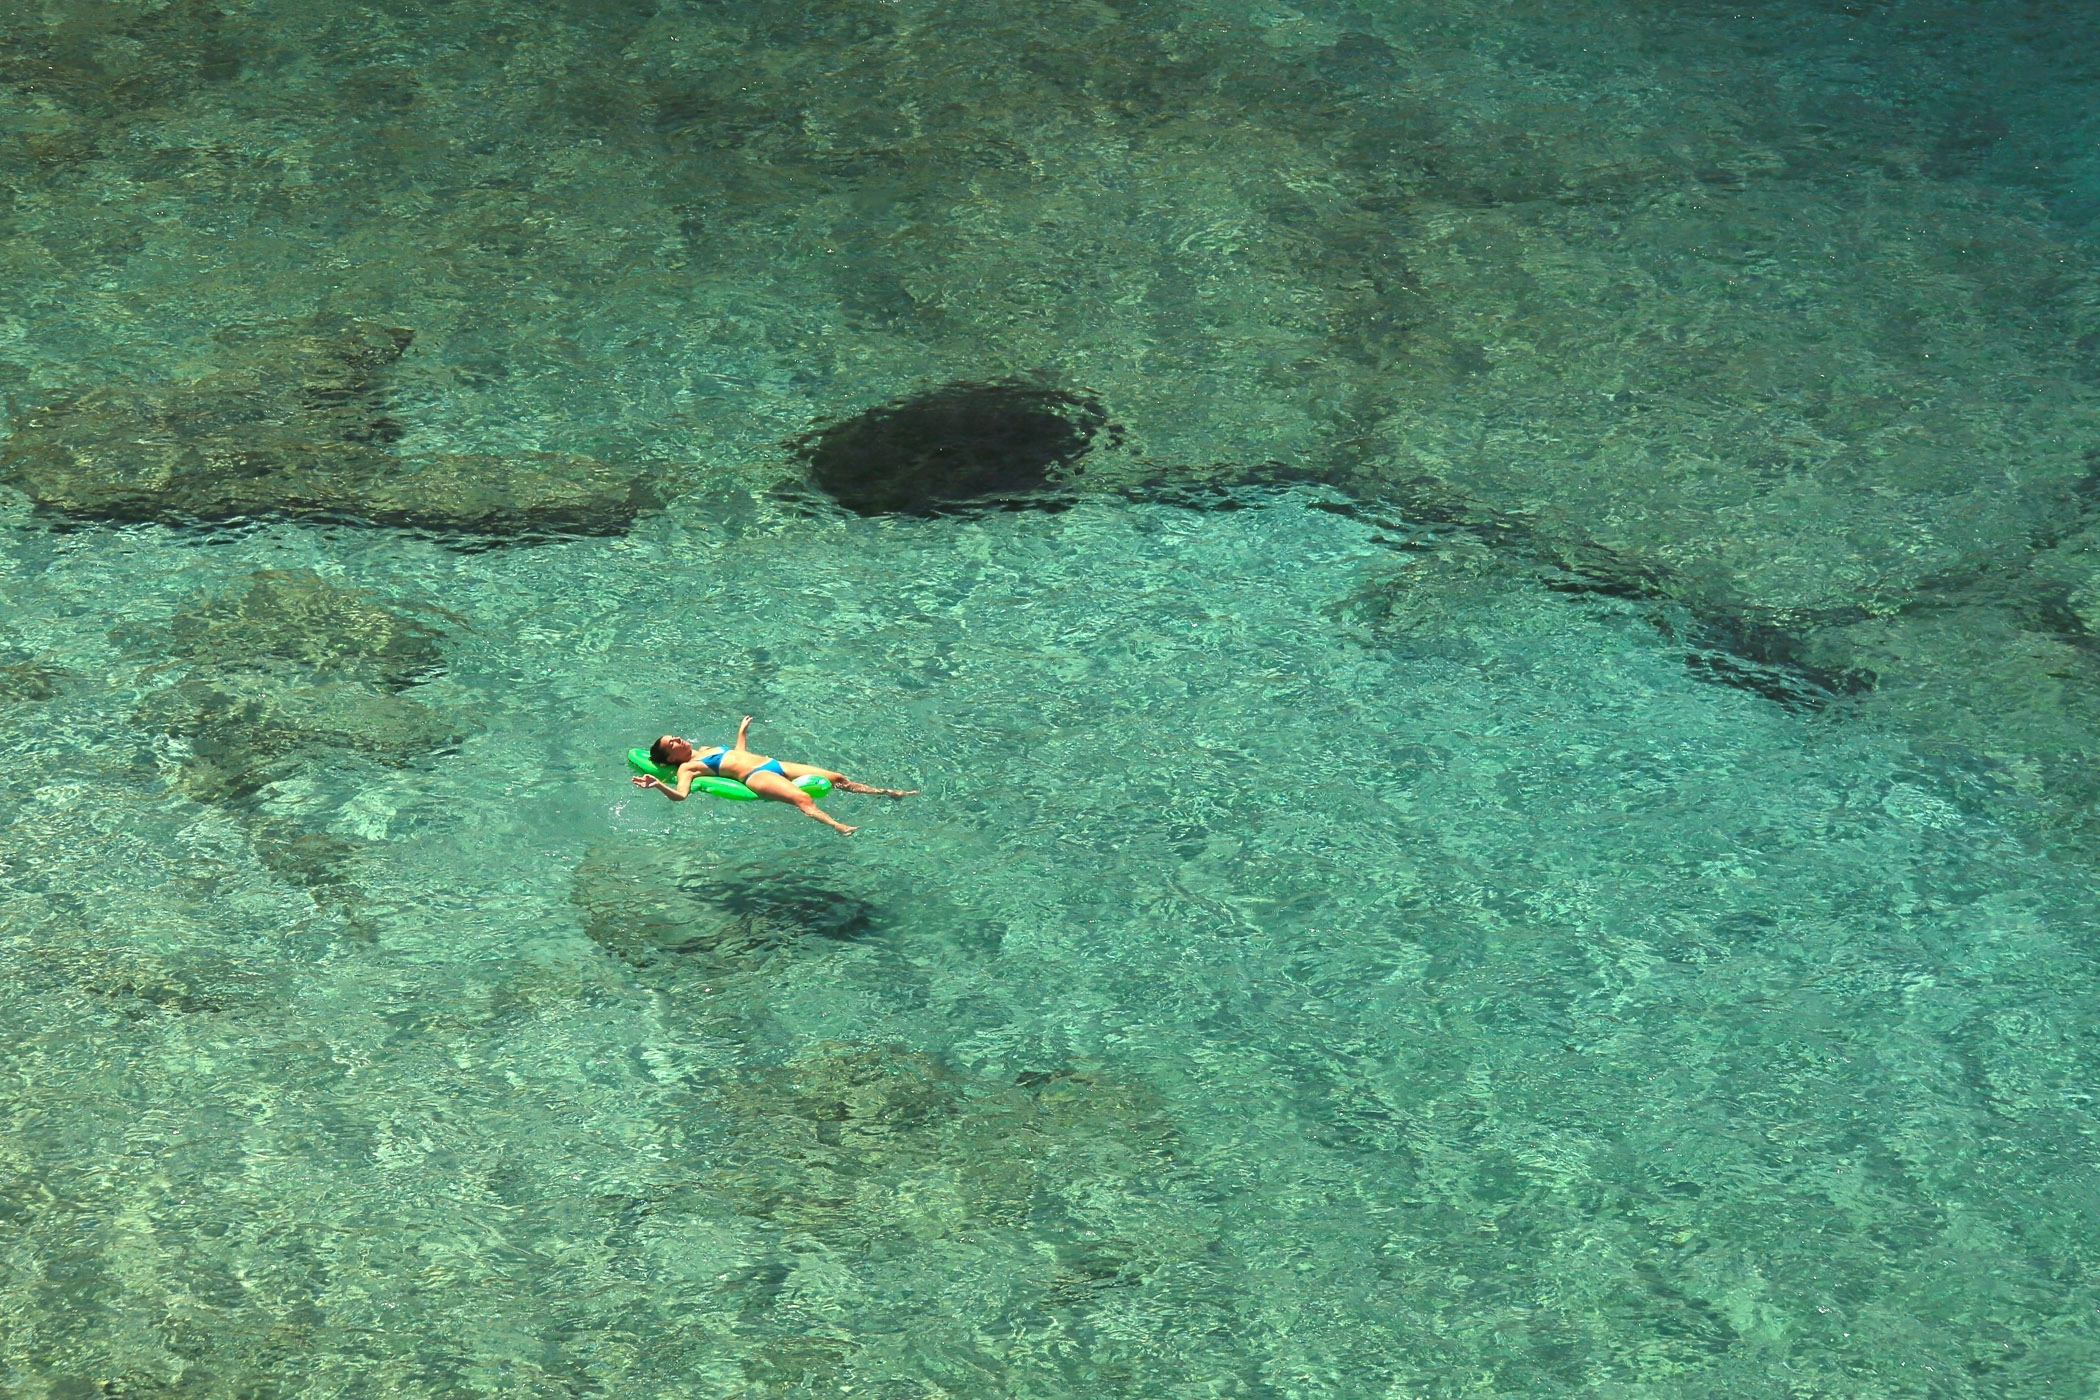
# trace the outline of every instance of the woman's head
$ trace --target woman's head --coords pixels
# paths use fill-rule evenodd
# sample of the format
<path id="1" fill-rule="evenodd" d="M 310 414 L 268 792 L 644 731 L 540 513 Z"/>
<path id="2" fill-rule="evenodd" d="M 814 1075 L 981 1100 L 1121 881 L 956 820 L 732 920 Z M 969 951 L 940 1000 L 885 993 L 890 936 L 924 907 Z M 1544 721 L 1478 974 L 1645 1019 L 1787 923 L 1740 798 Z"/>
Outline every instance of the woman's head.
<path id="1" fill-rule="evenodd" d="M 689 742 L 677 736 L 662 735 L 650 747 L 650 757 L 653 762 L 663 767 L 676 768 L 692 759 L 694 751 Z"/>

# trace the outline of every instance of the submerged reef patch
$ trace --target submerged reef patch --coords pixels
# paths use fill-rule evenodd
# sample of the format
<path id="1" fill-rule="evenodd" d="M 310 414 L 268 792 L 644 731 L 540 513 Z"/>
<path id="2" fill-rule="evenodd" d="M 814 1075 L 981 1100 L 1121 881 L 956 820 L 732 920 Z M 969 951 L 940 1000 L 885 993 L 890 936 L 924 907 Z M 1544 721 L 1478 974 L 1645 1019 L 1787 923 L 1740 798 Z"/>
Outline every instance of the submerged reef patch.
<path id="1" fill-rule="evenodd" d="M 237 595 L 204 598 L 178 614 L 168 628 L 170 653 L 213 668 L 232 669 L 277 661 L 293 662 L 319 672 L 352 675 L 397 691 L 434 675 L 444 667 L 436 629 L 424 619 L 408 616 L 370 593 L 329 583 L 310 571 L 265 570 L 252 575 L 249 588 Z"/>
<path id="2" fill-rule="evenodd" d="M 1866 616 L 1858 610 L 1817 617 L 1763 616 L 1719 605 L 1662 565 L 1599 544 L 1569 529 L 1542 536 L 1523 513 L 1495 511 L 1437 479 L 1424 477 L 1364 500 L 1331 488 L 1311 502 L 1313 508 L 1372 524 L 1381 530 L 1373 539 L 1422 566 L 1378 575 L 1336 606 L 1335 615 L 1359 639 L 1374 645 L 1449 648 L 1467 629 L 1456 609 L 1470 604 L 1483 609 L 1526 574 L 1555 592 L 1635 599 L 1649 604 L 1648 619 L 1668 641 L 1683 648 L 1684 665 L 1697 679 L 1750 691 L 1794 711 L 1808 711 L 1873 690 L 1875 673 L 1863 666 L 1826 664 L 1811 656 L 1811 632 Z M 1119 492 L 1126 497 L 1207 513 L 1273 506 L 1287 487 L 1326 487 L 1322 474 L 1268 462 L 1242 471 L 1242 485 L 1161 480 Z M 1433 574 L 1437 587 L 1420 587 Z"/>
<path id="3" fill-rule="evenodd" d="M 806 435 L 795 443 L 815 483 L 842 506 L 863 516 L 893 514 L 928 516 L 1024 506 L 1053 509 L 1060 503 L 1043 493 L 1084 471 L 1078 464 L 1107 422 L 1107 414 L 1095 398 L 1062 390 L 1015 383 L 964 383 L 952 384 L 869 410 Z"/>
<path id="4" fill-rule="evenodd" d="M 465 736 L 461 723 L 402 692 L 443 669 L 435 628 L 366 591 L 335 584 L 309 571 L 258 571 L 240 595 L 202 597 L 172 619 L 164 636 L 120 628 L 114 640 L 133 647 L 157 644 L 186 670 L 178 681 L 145 697 L 134 721 L 177 742 L 179 783 L 190 796 L 205 801 L 238 802 L 305 766 L 338 762 L 351 755 L 396 768 L 450 748 Z M 272 851 L 301 852 L 284 864 L 301 871 L 314 863 L 314 843 L 274 828 L 268 843 Z"/>
<path id="5" fill-rule="evenodd" d="M 911 1324 L 977 1396 L 1028 1394 L 1064 1376 L 1072 1337 L 1086 1338 L 1094 1367 L 1128 1379 L 1103 1393 L 1133 1394 L 1171 1364 L 1115 1332 L 1130 1316 L 1208 1288 L 1229 1296 L 1230 1255 L 1220 1240 L 1159 1199 L 1159 1180 L 1173 1168 L 1178 1135 L 1154 1092 L 1088 1064 L 1070 1064 L 1001 1081 L 952 1069 L 934 1056 L 887 1044 L 816 1043 L 784 1064 L 728 1077 L 706 1100 L 707 1134 L 717 1142 L 691 1183 L 649 1206 L 641 1228 L 648 1243 L 675 1244 L 699 1222 L 743 1248 L 706 1303 L 735 1317 L 730 1329 L 694 1309 L 651 1342 L 661 1357 L 734 1364 L 750 1394 L 906 1393 L 879 1383 L 898 1363 L 881 1330 L 811 1324 L 813 1319 L 881 1317 L 928 1291 L 996 1289 L 1001 1323 L 996 1341 L 943 1307 Z"/>
<path id="6" fill-rule="evenodd" d="M 286 516 L 500 536 L 539 533 L 619 533 L 657 499 L 649 476 L 577 455 L 442 453 L 410 458 L 390 450 L 408 431 L 392 412 L 388 375 L 414 338 L 410 330 L 366 321 L 324 319 L 305 326 L 223 336 L 226 363 L 197 379 L 107 386 L 52 400 L 24 415 L 0 450 L 0 483 L 20 489 L 40 507 L 72 518 L 185 524 Z"/>
<path id="7" fill-rule="evenodd" d="M 34 659 L 22 659 L 0 662 L 0 702 L 39 702 L 51 699 L 57 694 L 64 675 L 62 671 Z"/>
<path id="8" fill-rule="evenodd" d="M 834 1234 L 836 1243 L 866 1244 L 897 1234 L 926 1241 L 972 1225 L 1024 1225 L 1047 1168 L 1109 1186 L 1168 1166 L 1176 1140 L 1157 1095 L 1087 1065 L 1023 1073 L 1009 1086 L 952 1071 L 932 1056 L 886 1045 L 820 1044 L 780 1067 L 752 1071 L 724 1085 L 716 1105 L 741 1131 L 718 1169 L 741 1213 L 756 1214 L 782 1225 Z M 839 1186 L 856 1178 L 912 1177 L 929 1172 L 948 1177 L 943 1195 L 959 1218 L 944 1223 L 910 1218 L 929 1198 L 885 1199 L 887 1191 L 840 1192 Z"/>
<path id="9" fill-rule="evenodd" d="M 259 57 L 261 35 L 227 22 L 234 17 L 210 0 L 179 0 L 162 6 L 114 8 L 76 4 L 27 10 L 0 25 L 0 86 L 40 99 L 81 117 L 118 121 L 177 103 L 197 91 L 230 82 Z"/>
<path id="10" fill-rule="evenodd" d="M 138 723 L 182 741 L 181 785 L 199 800 L 227 801 L 247 797 L 306 763 L 320 763 L 355 754 L 394 767 L 454 746 L 464 735 L 457 725 L 428 706 L 360 683 L 319 681 L 295 672 L 250 671 L 197 674 L 151 696 L 136 715 Z"/>
<path id="11" fill-rule="evenodd" d="M 1496 510 L 1435 478 L 1419 478 L 1366 501 L 1330 497 L 1317 507 L 1382 525 L 1381 541 L 1442 573 L 1442 588 L 1427 591 L 1446 612 L 1453 576 L 1531 569 L 1549 589 L 1636 599 L 1697 679 L 1752 692 L 1798 713 L 1827 711 L 1906 734 L 1931 764 L 1970 783 L 2021 793 L 2048 814 L 2033 830 L 2045 844 L 2091 859 L 2100 842 L 2100 576 L 2100 465 L 2052 493 L 2036 492 L 2038 526 L 1986 565 L 1929 579 L 1872 607 L 1774 608 L 1735 598 L 1679 561 L 1606 546 L 1563 520 L 1546 529 L 1528 512 Z M 1419 571 L 1406 570 L 1374 580 L 1339 609 L 1341 619 L 1376 644 L 1451 645 L 1452 618 L 1418 616 Z M 1259 487 L 1238 492 L 1164 493 L 1156 498 L 1201 509 L 1254 504 L 1266 498 Z"/>

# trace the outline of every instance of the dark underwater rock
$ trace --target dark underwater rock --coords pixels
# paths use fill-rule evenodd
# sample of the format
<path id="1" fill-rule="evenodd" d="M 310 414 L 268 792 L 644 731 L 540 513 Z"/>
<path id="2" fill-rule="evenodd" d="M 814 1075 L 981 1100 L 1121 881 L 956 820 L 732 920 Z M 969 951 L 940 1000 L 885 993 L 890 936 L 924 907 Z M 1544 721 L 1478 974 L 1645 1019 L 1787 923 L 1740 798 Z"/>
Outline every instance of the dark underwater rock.
<path id="1" fill-rule="evenodd" d="M 666 1218 L 678 1211 L 744 1230 L 757 1246 L 713 1281 L 742 1319 L 730 1341 L 708 1340 L 709 1359 L 738 1365 L 752 1394 L 843 1394 L 880 1364 L 855 1339 L 806 1327 L 791 1278 L 809 1257 L 843 1261 L 830 1284 L 834 1295 L 875 1297 L 899 1276 L 950 1288 L 984 1287 L 988 1261 L 1002 1261 L 1004 1295 L 1017 1315 L 1053 1317 L 1060 1332 L 1087 1328 L 1094 1309 L 1116 1309 L 1148 1281 L 1191 1278 L 1228 1253 L 1226 1243 L 1179 1212 L 1150 1208 L 1158 1178 L 1174 1170 L 1178 1136 L 1157 1093 L 1081 1063 L 1023 1075 L 1011 1082 L 955 1070 L 933 1056 L 895 1044 L 822 1042 L 803 1047 L 787 1062 L 716 1075 L 692 1097 L 701 1107 L 689 1139 L 710 1142 L 678 1187 L 650 1208 Z M 999 1370 L 985 1369 L 971 1395 L 1020 1394 Z"/>
<path id="2" fill-rule="evenodd" d="M 1064 1217 L 1075 1188 L 1112 1193 L 1172 1162 L 1178 1135 L 1156 1093 L 1083 1064 L 1023 1074 L 1011 1085 L 958 1073 L 931 1056 L 898 1046 L 830 1043 L 812 1046 L 785 1065 L 755 1069 L 722 1085 L 717 1108 L 737 1130 L 733 1146 L 718 1160 L 716 1185 L 739 1212 L 836 1241 L 885 1240 L 905 1244 L 993 1227 L 1063 1242 L 1077 1234 Z M 934 1212 L 908 1185 L 944 1177 Z M 1156 1262 L 1179 1242 L 1159 1240 L 1131 1250 Z"/>
<path id="3" fill-rule="evenodd" d="M 194 675 L 150 697 L 136 716 L 138 724 L 185 741 L 189 752 L 182 761 L 182 787 L 200 801 L 227 801 L 245 797 L 310 761 L 332 763 L 353 754 L 396 768 L 455 745 L 465 736 L 460 726 L 429 706 L 360 682 L 315 682 L 289 667 L 236 673 L 220 671 Z"/>
<path id="4" fill-rule="evenodd" d="M 93 118 L 117 118 L 167 107 L 199 90 L 231 82 L 256 56 L 256 36 L 243 32 L 234 12 L 209 0 L 176 0 L 168 5 L 118 7 L 96 4 L 18 6 L 0 25 L 0 86 Z"/>
<path id="5" fill-rule="evenodd" d="M 39 702 L 53 698 L 64 675 L 62 671 L 33 660 L 0 663 L 0 701 Z"/>
<path id="6" fill-rule="evenodd" d="M 308 514 L 363 523 L 495 536 L 623 534 L 641 514 L 663 502 L 657 482 L 648 474 L 577 454 L 521 453 L 517 454 L 443 454 L 404 460 L 380 477 L 345 484 L 344 489 L 286 513 Z"/>
<path id="7" fill-rule="evenodd" d="M 1695 678 L 1748 691 L 1796 712 L 1814 711 L 1843 698 L 1868 694 L 1879 680 L 1875 671 L 1859 665 L 1816 665 L 1808 659 L 1814 630 L 1794 629 L 1724 612 L 1663 612 L 1654 616 L 1655 625 L 1669 639 L 1685 647 L 1684 664 Z"/>
<path id="8" fill-rule="evenodd" d="M 205 599 L 177 614 L 168 628 L 171 654 L 217 668 L 239 668 L 269 661 L 292 661 L 320 672 L 362 677 L 397 690 L 436 674 L 444 665 L 435 627 L 386 606 L 375 593 L 332 584 L 307 570 L 268 570 L 253 574 L 249 588 L 240 595 Z"/>
<path id="9" fill-rule="evenodd" d="M 75 937 L 62 943 L 31 947 L 19 960 L 16 975 L 20 985 L 34 991 L 71 990 L 86 994 L 92 1002 L 141 1020 L 161 1014 L 214 1014 L 254 1001 L 257 978 L 212 957 L 168 957 L 104 937 Z"/>
<path id="10" fill-rule="evenodd" d="M 199 801 L 236 801 L 306 764 L 354 754 L 397 768 L 450 747 L 464 737 L 460 724 L 400 692 L 443 668 L 435 627 L 386 605 L 373 593 L 332 583 L 308 571 L 261 571 L 240 595 L 204 597 L 176 615 L 165 634 L 118 633 L 117 641 L 160 648 L 175 659 L 191 663 L 183 680 L 146 698 L 136 722 L 184 742 L 180 784 Z"/>
<path id="11" fill-rule="evenodd" d="M 1683 648 L 1685 668 L 1699 680 L 1750 691 L 1791 710 L 1807 712 L 1873 690 L 1877 675 L 1865 666 L 1828 664 L 1810 656 L 1818 631 L 1865 617 L 1863 610 L 1761 615 L 1751 610 L 1702 599 L 1665 565 L 1603 545 L 1570 528 L 1542 533 L 1524 513 L 1495 511 L 1438 480 L 1424 477 L 1400 484 L 1371 499 L 1352 499 L 1338 492 L 1310 502 L 1314 508 L 1379 526 L 1375 541 L 1436 565 L 1433 571 L 1407 571 L 1375 578 L 1338 607 L 1336 616 L 1375 645 L 1420 644 L 1422 634 L 1448 630 L 1452 607 L 1487 606 L 1524 573 L 1555 592 L 1633 599 L 1652 605 L 1648 619 L 1668 641 Z M 1248 472 L 1248 486 L 1181 488 L 1152 485 L 1127 495 L 1189 509 L 1213 511 L 1257 507 L 1277 500 L 1278 487 L 1323 482 L 1267 463 Z M 1417 586 L 1434 571 L 1439 586 L 1425 590 Z"/>
<path id="12" fill-rule="evenodd" d="M 815 483 L 842 506 L 864 516 L 891 514 L 930 516 L 978 510 L 1054 504 L 1041 493 L 1083 472 L 1078 464 L 1108 420 L 1096 399 L 1064 391 L 1012 383 L 957 383 L 875 408 L 809 434 L 796 443 Z"/>
<path id="13" fill-rule="evenodd" d="M 1320 53 L 1313 65 L 1322 76 L 1342 85 L 1354 87 L 1375 87 L 1393 82 L 1400 75 L 1398 58 L 1390 47 L 1375 35 L 1359 31 L 1348 31 L 1338 41 Z"/>
<path id="14" fill-rule="evenodd" d="M 258 822 L 252 830 L 253 847 L 261 863 L 279 878 L 316 894 L 342 901 L 355 900 L 350 871 L 366 845 L 323 830 L 314 830 L 292 819 L 269 819 Z"/>
<path id="15" fill-rule="evenodd" d="M 755 867 L 726 870 L 683 852 L 624 847 L 599 847 L 577 865 L 570 899 L 583 913 L 588 936 L 619 958 L 641 968 L 672 958 L 698 957 L 710 972 L 755 963 L 810 938 L 850 942 L 873 933 L 880 913 L 870 901 L 792 873 Z"/>
<path id="16" fill-rule="evenodd" d="M 78 518 L 187 524 L 255 517 L 299 517 L 478 534 L 618 533 L 658 500 L 648 475 L 573 454 L 442 454 L 406 459 L 388 448 L 407 431 L 391 414 L 386 378 L 414 336 L 402 328 L 349 320 L 272 333 L 230 351 L 231 364 L 193 381 L 103 387 L 54 401 L 25 415 L 0 450 L 0 483 L 18 488 L 44 509 Z"/>

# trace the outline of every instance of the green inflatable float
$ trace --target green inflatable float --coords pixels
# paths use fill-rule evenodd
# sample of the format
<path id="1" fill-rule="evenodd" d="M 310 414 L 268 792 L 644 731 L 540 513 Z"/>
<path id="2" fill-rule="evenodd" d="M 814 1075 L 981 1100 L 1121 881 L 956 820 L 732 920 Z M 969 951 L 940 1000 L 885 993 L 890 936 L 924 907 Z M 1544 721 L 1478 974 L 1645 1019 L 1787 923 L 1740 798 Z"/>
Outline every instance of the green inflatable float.
<path id="1" fill-rule="evenodd" d="M 704 774 L 694 776 L 690 791 L 734 801 L 759 800 L 761 796 L 738 780 Z M 675 787 L 679 777 L 676 770 L 652 761 L 646 746 L 628 750 L 627 763 L 636 773 L 650 776 Z M 819 775 L 812 774 L 793 780 L 794 784 L 815 799 L 822 799 L 832 791 L 831 781 Z"/>

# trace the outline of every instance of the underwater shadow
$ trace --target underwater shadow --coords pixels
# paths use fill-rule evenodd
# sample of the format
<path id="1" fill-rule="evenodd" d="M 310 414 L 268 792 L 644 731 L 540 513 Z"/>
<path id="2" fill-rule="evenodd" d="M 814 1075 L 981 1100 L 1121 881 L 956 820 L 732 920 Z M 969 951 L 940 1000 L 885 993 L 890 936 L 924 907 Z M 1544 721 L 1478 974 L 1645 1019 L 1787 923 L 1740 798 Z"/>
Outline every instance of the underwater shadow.
<path id="1" fill-rule="evenodd" d="M 590 851 L 575 871 L 570 898 L 582 915 L 586 934 L 603 949 L 634 967 L 668 969 L 695 961 L 708 976 L 756 966 L 799 947 L 861 942 L 878 936 L 884 921 L 876 902 L 800 874 L 763 865 L 721 869 L 690 853 L 613 845 Z"/>

